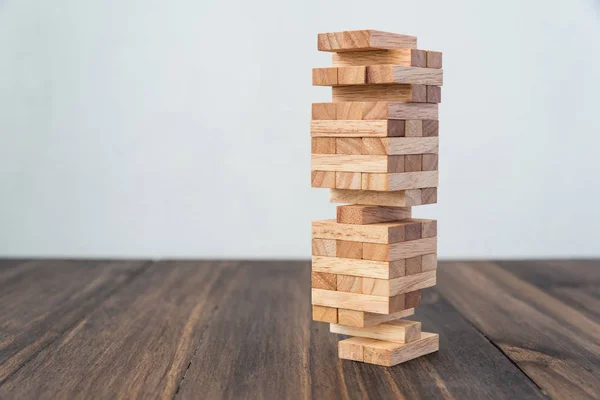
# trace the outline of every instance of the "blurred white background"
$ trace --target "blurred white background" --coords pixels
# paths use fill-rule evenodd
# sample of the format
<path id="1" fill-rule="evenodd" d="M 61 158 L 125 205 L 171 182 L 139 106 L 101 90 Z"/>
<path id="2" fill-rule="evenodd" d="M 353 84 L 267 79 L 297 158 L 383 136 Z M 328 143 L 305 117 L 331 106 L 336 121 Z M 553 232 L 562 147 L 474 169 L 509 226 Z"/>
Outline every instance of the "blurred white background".
<path id="1" fill-rule="evenodd" d="M 564 1 L 358 1 L 354 0 L 316 1 L 160 1 L 0 0 L 0 256 L 271 258 L 309 258 L 311 220 L 335 217 L 335 206 L 329 203 L 327 189 L 310 189 L 310 103 L 329 100 L 330 89 L 311 87 L 311 68 L 330 65 L 330 54 L 317 52 L 317 32 L 370 28 L 419 36 L 419 48 L 444 51 L 444 83 L 440 116 L 440 204 L 417 208 L 416 216 L 439 218 L 439 253 L 441 258 L 511 258 L 600 256 L 598 240 L 600 179 L 598 156 L 600 144 L 600 2 L 592 0 Z"/>

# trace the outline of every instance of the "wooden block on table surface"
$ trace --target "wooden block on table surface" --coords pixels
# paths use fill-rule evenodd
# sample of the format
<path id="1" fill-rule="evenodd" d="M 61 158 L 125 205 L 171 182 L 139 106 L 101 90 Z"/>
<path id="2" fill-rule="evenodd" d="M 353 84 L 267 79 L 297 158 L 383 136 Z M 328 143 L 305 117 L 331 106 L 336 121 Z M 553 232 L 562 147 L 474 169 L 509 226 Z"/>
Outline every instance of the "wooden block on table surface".
<path id="1" fill-rule="evenodd" d="M 362 174 L 361 190 L 386 191 L 390 191 L 436 187 L 438 186 L 438 171 L 422 171 L 420 172 L 386 173 L 369 173 L 367 172 Z"/>
<path id="2" fill-rule="evenodd" d="M 330 193 L 330 202 L 335 203 L 341 203 L 367 205 L 397 206 L 401 207 L 422 205 L 427 203 L 423 203 L 421 193 L 422 189 L 415 189 L 389 192 L 373 191 L 353 190 L 333 189 Z"/>
<path id="3" fill-rule="evenodd" d="M 334 140 L 336 144 L 336 150 L 335 154 L 356 155 L 360 155 L 362 148 L 362 138 L 357 137 L 355 138 L 325 138 L 330 140 Z"/>
<path id="4" fill-rule="evenodd" d="M 356 30 L 352 31 L 348 31 L 321 33 L 318 34 L 318 51 L 338 52 L 368 50 L 402 49 L 407 48 L 411 49 L 417 47 L 417 38 L 413 36 L 392 33 L 374 30 Z"/>
<path id="5" fill-rule="evenodd" d="M 439 136 L 439 121 L 437 120 L 424 120 L 422 121 L 423 131 L 423 136 L 426 137 L 435 137 Z"/>
<path id="6" fill-rule="evenodd" d="M 337 67 L 363 66 L 378 65 L 399 65 L 419 67 L 426 67 L 427 52 L 423 50 L 404 48 L 406 49 L 386 50 L 358 51 L 351 51 L 332 54 L 332 66 Z"/>
<path id="7" fill-rule="evenodd" d="M 425 171 L 433 171 L 438 170 L 438 154 L 423 154 L 422 159 L 422 170 Z"/>
<path id="8" fill-rule="evenodd" d="M 312 295 L 311 300 L 313 305 L 326 306 L 326 307 L 339 308 L 382 314 L 388 314 L 411 308 L 418 306 L 414 301 L 417 297 L 410 293 L 405 293 L 390 297 L 386 296 L 379 296 L 363 294 L 312 288 Z M 419 295 L 419 305 L 420 303 L 420 293 Z"/>
<path id="9" fill-rule="evenodd" d="M 336 257 L 337 253 L 337 249 L 336 247 L 337 241 L 328 239 L 312 239 L 312 255 L 315 256 Z M 362 244 L 361 246 L 361 257 L 362 255 Z"/>
<path id="10" fill-rule="evenodd" d="M 336 104 L 331 102 L 327 103 L 312 103 L 312 120 L 336 120 Z"/>
<path id="11" fill-rule="evenodd" d="M 428 68 L 442 68 L 442 54 L 441 52 L 433 51 L 427 51 L 426 59 L 426 63 Z"/>
<path id="12" fill-rule="evenodd" d="M 338 223 L 355 224 L 368 224 L 393 221 L 409 218 L 412 216 L 411 207 L 372 206 L 374 205 L 348 205 L 346 206 L 337 206 L 337 217 L 336 219 Z"/>
<path id="13" fill-rule="evenodd" d="M 433 253 L 437 253 L 437 237 L 432 237 L 388 244 L 374 243 L 363 243 L 363 259 L 367 260 L 384 261 L 394 261 Z"/>
<path id="14" fill-rule="evenodd" d="M 344 67 L 338 68 L 338 76 L 337 85 L 351 85 L 366 84 L 366 66 L 353 66 L 351 67 Z"/>
<path id="15" fill-rule="evenodd" d="M 422 270 L 423 272 L 435 270 L 437 269 L 437 254 L 433 253 L 433 254 L 422 255 Z"/>
<path id="16" fill-rule="evenodd" d="M 392 279 L 406 275 L 405 260 L 399 260 L 391 262 L 387 262 L 348 258 L 312 256 L 312 271 L 343 275 L 357 276 L 365 278 Z"/>
<path id="17" fill-rule="evenodd" d="M 363 246 L 362 242 L 348 241 L 341 240 L 337 240 L 336 247 L 336 252 L 335 257 L 342 257 L 339 259 L 362 259 L 362 250 Z"/>
<path id="18" fill-rule="evenodd" d="M 414 314 L 414 308 L 410 308 L 408 309 L 389 314 L 378 314 L 361 311 L 342 309 L 338 309 L 338 323 L 345 326 L 362 327 L 367 327 L 377 325 L 402 318 L 410 316 Z"/>
<path id="19" fill-rule="evenodd" d="M 368 342 L 359 342 L 354 351 L 359 353 L 358 345 L 362 345 L 363 362 L 373 364 L 385 366 L 394 366 L 431 353 L 435 352 L 439 350 L 439 335 L 432 333 L 422 332 L 420 339 L 408 343 L 402 344 L 384 341 Z M 345 357 L 348 353 L 339 353 L 341 359 L 343 354 Z"/>
<path id="20" fill-rule="evenodd" d="M 398 65 L 375 65 L 367 67 L 367 84 L 400 84 L 423 85 L 432 85 L 441 86 L 443 83 L 443 69 L 424 68 Z"/>
<path id="21" fill-rule="evenodd" d="M 427 103 L 441 103 L 441 87 L 428 85 L 426 91 Z"/>
<path id="22" fill-rule="evenodd" d="M 362 328 L 342 325 L 334 323 L 330 324 L 330 332 L 333 333 L 347 335 L 357 337 L 362 337 L 398 343 L 408 343 L 419 339 L 421 334 L 421 323 L 416 321 L 402 320 L 397 320 L 369 327 Z"/>
<path id="23" fill-rule="evenodd" d="M 423 204 L 432 204 L 437 203 L 437 187 L 433 187 L 431 188 L 425 188 L 421 190 Z"/>
<path id="24" fill-rule="evenodd" d="M 383 296 L 395 296 L 403 293 L 407 293 L 435 286 L 436 282 L 436 271 L 434 270 L 424 272 L 391 279 L 362 278 L 362 288 L 361 293 L 368 295 Z"/>
<path id="25" fill-rule="evenodd" d="M 363 349 L 366 344 L 374 343 L 376 340 L 367 338 L 359 337 L 353 337 L 338 342 L 338 357 L 341 359 L 345 359 L 354 361 L 358 361 L 362 362 L 364 359 L 364 354 Z"/>
<path id="26" fill-rule="evenodd" d="M 362 174 L 359 172 L 332 172 L 335 173 L 335 187 L 338 189 L 344 189 L 357 190 L 361 188 L 362 182 Z"/>
<path id="27" fill-rule="evenodd" d="M 413 241 L 421 237 L 421 222 L 410 219 L 405 219 L 400 221 L 375 223 L 366 225 L 346 224 L 339 223 L 334 220 L 318 220 L 312 222 L 312 234 L 313 238 L 344 240 L 368 243 L 380 243 L 384 244 L 401 242 L 406 241 Z M 365 245 L 363 244 L 363 254 Z"/>
<path id="28" fill-rule="evenodd" d="M 337 286 L 337 275 L 335 274 L 319 272 L 314 272 L 314 270 L 311 274 L 311 280 L 313 289 L 314 288 L 329 290 L 336 290 Z"/>
<path id="29" fill-rule="evenodd" d="M 394 155 L 356 155 L 334 154 L 311 154 L 311 169 L 318 171 L 352 172 L 393 173 L 404 172 L 405 163 L 404 156 Z"/>
<path id="30" fill-rule="evenodd" d="M 337 85 L 338 79 L 338 72 L 337 68 L 313 68 L 312 73 L 312 84 L 315 86 L 330 86 Z"/>
<path id="31" fill-rule="evenodd" d="M 336 188 L 336 177 L 335 172 L 331 171 L 311 171 L 311 186 L 318 188 Z"/>
<path id="32" fill-rule="evenodd" d="M 311 154 L 336 154 L 336 138 L 326 137 L 312 137 L 311 140 Z"/>
<path id="33" fill-rule="evenodd" d="M 353 137 L 357 138 L 368 137 L 389 137 L 402 136 L 404 133 L 404 121 L 392 120 L 372 120 L 368 121 L 358 120 L 311 120 L 311 137 L 333 137 L 344 138 Z"/>
<path id="34" fill-rule="evenodd" d="M 362 293 L 362 282 L 363 278 L 362 277 L 347 275 L 337 275 L 337 291 L 355 293 Z"/>
<path id="35" fill-rule="evenodd" d="M 439 148 L 439 139 L 436 137 L 406 137 L 380 138 L 371 137 L 362 139 L 361 153 L 367 155 L 418 155 L 426 153 L 437 153 Z"/>
<path id="36" fill-rule="evenodd" d="M 338 319 L 338 310 L 335 308 L 319 306 L 314 306 L 313 304 L 312 309 L 312 319 L 315 321 L 334 323 L 337 323 Z"/>
<path id="37" fill-rule="evenodd" d="M 405 259 L 406 276 L 407 275 L 412 275 L 417 274 L 423 272 L 422 267 L 422 257 L 424 256 L 415 256 L 417 257 L 413 257 Z"/>
<path id="38" fill-rule="evenodd" d="M 360 85 L 338 86 L 332 87 L 332 98 L 333 102 L 369 102 L 386 101 L 426 103 L 427 99 L 426 85 L 416 84 L 389 84 L 387 85 L 381 84 L 379 85 Z"/>
<path id="39" fill-rule="evenodd" d="M 404 171 L 407 172 L 418 172 L 422 170 L 423 156 L 424 155 L 418 154 L 415 154 L 411 155 L 406 155 L 405 158 Z"/>

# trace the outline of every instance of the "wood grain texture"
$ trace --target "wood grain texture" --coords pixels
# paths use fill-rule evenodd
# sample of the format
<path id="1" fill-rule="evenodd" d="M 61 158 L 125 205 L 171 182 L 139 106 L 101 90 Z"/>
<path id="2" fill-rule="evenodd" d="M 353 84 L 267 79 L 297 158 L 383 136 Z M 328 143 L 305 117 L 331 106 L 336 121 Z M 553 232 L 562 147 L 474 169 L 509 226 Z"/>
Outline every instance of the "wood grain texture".
<path id="1" fill-rule="evenodd" d="M 439 350 L 439 335 L 426 332 L 422 332 L 420 339 L 407 343 L 403 344 L 381 341 L 374 342 L 363 345 L 363 362 L 386 366 L 393 366 L 430 354 Z"/>
<path id="2" fill-rule="evenodd" d="M 314 271 L 363 277 L 371 278 L 388 279 L 400 277 L 406 274 L 405 260 L 399 260 L 392 262 L 385 262 L 351 258 L 312 256 L 312 270 Z"/>
<path id="3" fill-rule="evenodd" d="M 423 154 L 422 157 L 422 171 L 433 171 L 438 170 L 438 154 Z"/>
<path id="4" fill-rule="evenodd" d="M 312 288 L 312 304 L 315 305 L 376 313 L 381 314 L 388 314 L 393 313 L 410 308 L 414 308 L 419 305 L 412 301 L 413 297 L 411 294 L 399 294 L 393 297 L 368 295 L 364 294 L 339 291 L 335 291 Z"/>
<path id="5" fill-rule="evenodd" d="M 343 240 L 363 242 L 363 254 L 365 243 L 394 243 L 406 241 L 412 241 L 421 237 L 422 224 L 420 220 L 406 219 L 399 221 L 374 223 L 367 225 L 345 224 L 336 222 L 336 220 L 318 220 L 312 222 L 312 232 L 313 238 Z"/>
<path id="6" fill-rule="evenodd" d="M 362 103 L 358 102 L 341 102 L 339 103 L 329 103 L 335 105 L 336 112 L 335 117 L 336 120 L 362 120 Z"/>
<path id="7" fill-rule="evenodd" d="M 341 259 L 345 258 L 354 259 L 362 259 L 363 251 L 363 245 L 361 242 L 357 242 L 341 240 L 337 240 L 335 256 L 341 258 Z"/>
<path id="8" fill-rule="evenodd" d="M 405 165 L 403 156 L 391 155 L 392 156 L 382 155 L 360 155 L 332 154 L 311 154 L 311 169 L 319 171 L 353 172 L 394 173 L 403 172 Z"/>
<path id="9" fill-rule="evenodd" d="M 338 206 L 336 220 L 338 223 L 353 224 L 368 224 L 394 221 L 412 217 L 411 207 L 369 206 L 371 205 L 349 205 L 347 206 Z"/>
<path id="10" fill-rule="evenodd" d="M 437 120 L 423 120 L 422 122 L 423 136 L 426 137 L 435 137 L 439 136 L 439 121 Z"/>
<path id="11" fill-rule="evenodd" d="M 417 321 L 397 320 L 370 327 L 361 328 L 341 325 L 334 323 L 330 323 L 330 332 L 340 334 L 358 337 L 362 337 L 398 343 L 406 343 L 414 341 L 420 338 L 421 334 L 421 323 Z"/>
<path id="12" fill-rule="evenodd" d="M 311 171 L 311 187 L 322 188 L 336 188 L 336 177 L 335 172 L 331 171 Z"/>
<path id="13" fill-rule="evenodd" d="M 424 50 L 410 49 L 387 50 L 359 51 L 351 51 L 332 54 L 332 66 L 337 67 L 362 66 L 389 64 L 420 67 L 426 67 L 427 62 L 426 58 L 428 53 Z"/>
<path id="14" fill-rule="evenodd" d="M 369 327 L 396 320 L 414 315 L 414 308 L 410 308 L 408 309 L 399 311 L 395 313 L 387 314 L 378 314 L 361 311 L 341 309 L 338 309 L 338 323 L 345 326 L 357 327 L 361 328 L 365 327 Z"/>
<path id="15" fill-rule="evenodd" d="M 427 95 L 426 93 L 427 101 L 429 103 L 441 103 L 441 87 L 437 86 L 433 86 L 429 85 L 426 90 Z"/>
<path id="16" fill-rule="evenodd" d="M 337 275 L 329 273 L 321 272 L 316 272 L 313 270 L 311 277 L 311 286 L 314 288 L 329 290 L 336 290 L 337 284 Z"/>
<path id="17" fill-rule="evenodd" d="M 419 95 L 423 102 L 408 103 L 402 101 L 346 101 L 338 100 L 332 103 L 313 103 L 312 116 L 312 121 L 351 120 L 364 120 L 368 121 L 377 120 L 429 120 L 427 127 L 423 121 L 423 136 L 437 136 L 438 105 L 433 103 L 426 103 L 426 89 L 423 85 Z M 381 100 L 380 95 L 386 96 L 386 87 L 391 86 L 390 96 L 405 89 L 398 89 L 403 85 L 376 85 L 384 88 L 372 89 L 360 86 L 340 87 L 333 87 L 333 91 L 343 92 L 343 97 L 347 91 L 349 98 L 354 98 L 368 96 L 378 96 L 373 100 Z M 404 123 L 402 123 L 402 133 L 395 136 L 404 136 Z"/>
<path id="18" fill-rule="evenodd" d="M 362 85 L 366 84 L 366 67 L 362 66 L 353 66 L 351 67 L 343 67 L 337 68 L 338 76 L 337 85 Z"/>
<path id="19" fill-rule="evenodd" d="M 362 277 L 347 275 L 337 275 L 337 287 L 335 290 L 343 292 L 356 293 L 362 293 L 362 282 L 363 278 Z"/>
<path id="20" fill-rule="evenodd" d="M 363 258 L 367 260 L 382 261 L 392 261 L 430 254 L 437 252 L 437 237 L 432 238 L 426 238 L 390 244 L 372 243 L 363 243 Z"/>
<path id="21" fill-rule="evenodd" d="M 315 256 L 336 257 L 337 253 L 337 244 L 336 240 L 322 239 L 312 239 L 312 255 Z M 362 256 L 362 245 L 361 247 L 361 258 Z"/>
<path id="22" fill-rule="evenodd" d="M 417 37 L 374 30 L 356 30 L 354 31 L 347 31 L 323 33 L 318 34 L 318 51 L 338 52 L 364 50 L 417 48 Z"/>
<path id="23" fill-rule="evenodd" d="M 339 189 L 360 190 L 362 183 L 362 174 L 359 172 L 335 172 L 335 188 Z"/>
<path id="24" fill-rule="evenodd" d="M 336 154 L 336 139 L 327 137 L 312 137 L 311 140 L 311 154 Z M 360 152 L 360 146 L 359 149 Z"/>
<path id="25" fill-rule="evenodd" d="M 362 142 L 361 153 L 369 155 L 418 155 L 426 153 L 436 154 L 439 150 L 439 139 L 436 137 L 395 137 L 393 138 L 362 138 Z"/>
<path id="26" fill-rule="evenodd" d="M 311 136 L 314 137 L 369 137 L 371 136 L 376 137 L 399 136 L 403 134 L 404 130 L 404 125 L 403 121 L 387 120 L 374 120 L 370 121 L 356 120 L 313 120 L 311 123 Z"/>
<path id="27" fill-rule="evenodd" d="M 438 171 L 423 171 L 419 172 L 389 173 L 362 173 L 362 180 L 361 189 L 371 191 L 391 191 L 413 189 L 436 187 L 438 186 Z"/>
<path id="28" fill-rule="evenodd" d="M 386 279 L 366 278 L 361 281 L 362 288 L 360 293 L 379 296 L 394 296 L 403 293 L 407 293 L 431 287 L 436 284 L 436 270 L 430 270 L 430 271 L 418 273 L 413 273 L 416 271 L 410 271 L 410 275 L 400 277 L 391 279 Z M 406 260 L 406 266 L 410 263 Z"/>
<path id="29" fill-rule="evenodd" d="M 332 102 L 371 102 L 384 101 L 407 102 L 425 103 L 427 100 L 427 95 L 426 86 L 421 84 L 408 84 L 368 85 L 360 85 L 338 86 L 332 87 Z"/>
<path id="30" fill-rule="evenodd" d="M 368 84 L 400 84 L 423 85 L 432 85 L 441 86 L 443 83 L 443 70 L 441 69 L 416 67 L 396 65 L 375 65 L 367 67 L 366 78 Z"/>
<path id="31" fill-rule="evenodd" d="M 405 121 L 405 136 L 408 137 L 422 137 L 423 135 L 423 127 L 422 120 L 419 120 L 409 119 Z"/>
<path id="32" fill-rule="evenodd" d="M 425 204 L 432 204 L 437 198 L 430 195 L 426 196 L 426 200 L 431 202 L 424 202 L 421 192 L 428 189 L 417 189 L 387 192 L 374 191 L 352 190 L 345 190 L 337 189 L 330 191 L 330 202 L 335 203 L 340 203 L 370 205 L 398 206 L 402 207 L 407 206 L 413 206 Z"/>
<path id="33" fill-rule="evenodd" d="M 426 64 L 428 68 L 442 68 L 442 54 L 441 52 L 433 51 L 427 51 L 426 60 Z"/>
<path id="34" fill-rule="evenodd" d="M 361 153 L 362 143 L 362 138 L 326 138 L 335 141 L 336 145 L 336 149 L 335 154 L 354 155 L 359 155 L 363 153 Z"/>
<path id="35" fill-rule="evenodd" d="M 312 73 L 312 82 L 313 86 L 330 86 L 337 85 L 338 81 L 338 68 L 313 68 Z"/>
<path id="36" fill-rule="evenodd" d="M 311 110 L 311 120 L 336 120 L 336 103 L 313 103 Z"/>
<path id="37" fill-rule="evenodd" d="M 338 323 L 338 309 L 329 307 L 318 306 L 312 305 L 312 319 L 315 321 L 331 323 Z"/>

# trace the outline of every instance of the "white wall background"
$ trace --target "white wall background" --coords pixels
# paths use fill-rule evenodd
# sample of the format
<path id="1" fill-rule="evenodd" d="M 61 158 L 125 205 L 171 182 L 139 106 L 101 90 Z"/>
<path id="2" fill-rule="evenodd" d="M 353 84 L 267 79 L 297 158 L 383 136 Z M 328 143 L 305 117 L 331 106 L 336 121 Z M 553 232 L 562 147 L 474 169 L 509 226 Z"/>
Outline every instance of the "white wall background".
<path id="1" fill-rule="evenodd" d="M 600 2 L 592 0 L 566 1 L 366 1 L 188 0 L 158 1 L 0 0 L 0 256 L 202 257 L 229 258 L 309 258 L 310 221 L 336 215 L 325 189 L 310 189 L 310 102 L 328 101 L 329 89 L 311 87 L 311 68 L 330 64 L 330 55 L 316 51 L 317 32 L 370 28 L 417 35 L 421 48 L 444 51 L 445 82 L 441 110 L 440 204 L 418 208 L 417 216 L 439 218 L 439 254 L 446 258 L 600 257 L 598 238 L 600 181 Z"/>

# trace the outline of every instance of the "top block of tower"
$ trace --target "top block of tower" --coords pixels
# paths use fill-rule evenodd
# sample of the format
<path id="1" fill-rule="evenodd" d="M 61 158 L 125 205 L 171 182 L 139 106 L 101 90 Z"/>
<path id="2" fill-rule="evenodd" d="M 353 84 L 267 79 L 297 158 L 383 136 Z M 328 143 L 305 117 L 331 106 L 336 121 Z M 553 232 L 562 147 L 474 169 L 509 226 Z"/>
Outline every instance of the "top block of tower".
<path id="1" fill-rule="evenodd" d="M 359 51 L 375 50 L 398 49 L 417 49 L 417 38 L 413 36 L 391 33 L 374 30 L 357 30 L 355 31 L 348 31 L 325 33 L 318 34 L 318 50 L 332 52 Z"/>

